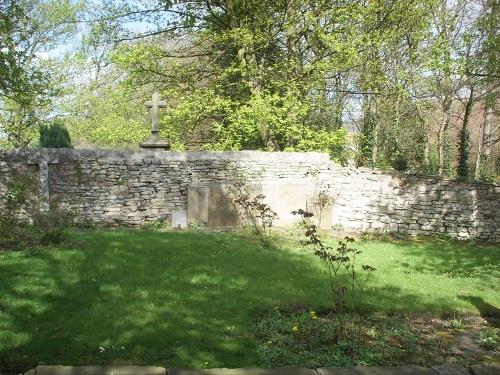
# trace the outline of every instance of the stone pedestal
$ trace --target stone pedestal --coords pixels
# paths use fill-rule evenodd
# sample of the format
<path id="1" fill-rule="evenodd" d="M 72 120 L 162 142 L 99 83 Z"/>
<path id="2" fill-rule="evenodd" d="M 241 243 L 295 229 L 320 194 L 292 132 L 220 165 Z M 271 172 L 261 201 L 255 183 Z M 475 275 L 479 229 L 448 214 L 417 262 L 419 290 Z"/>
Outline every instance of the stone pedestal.
<path id="1" fill-rule="evenodd" d="M 170 149 L 170 145 L 168 141 L 161 138 L 159 134 L 159 130 L 158 132 L 152 132 L 151 136 L 145 141 L 144 142 L 140 144 L 140 147 L 144 149 L 163 150 L 168 150 Z"/>

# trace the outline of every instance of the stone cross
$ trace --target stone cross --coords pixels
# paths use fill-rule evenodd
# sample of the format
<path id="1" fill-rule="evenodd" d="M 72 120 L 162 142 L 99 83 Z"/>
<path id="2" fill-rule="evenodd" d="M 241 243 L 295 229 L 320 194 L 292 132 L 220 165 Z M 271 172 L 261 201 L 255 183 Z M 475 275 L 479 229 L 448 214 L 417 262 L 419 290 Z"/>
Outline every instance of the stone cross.
<path id="1" fill-rule="evenodd" d="M 42 149 L 38 151 L 31 156 L 28 161 L 29 164 L 38 164 L 39 168 L 39 176 L 41 189 L 40 206 L 40 212 L 45 213 L 49 212 L 50 208 L 50 204 L 49 175 L 49 164 L 55 164 L 59 163 L 59 159 L 58 155 L 49 155 L 46 149 Z"/>
<path id="2" fill-rule="evenodd" d="M 151 135 L 149 139 L 139 145 L 143 148 L 158 149 L 168 149 L 170 146 L 168 142 L 161 139 L 159 133 L 160 112 L 160 108 L 165 108 L 167 104 L 165 101 L 161 100 L 159 92 L 155 92 L 152 96 L 152 100 L 145 102 L 146 107 L 151 109 L 152 122 L 152 126 Z"/>
<path id="3" fill-rule="evenodd" d="M 160 99 L 160 96 L 158 92 L 155 92 L 152 96 L 152 100 L 144 102 L 147 108 L 151 108 L 152 124 L 152 133 L 158 133 L 159 131 L 160 112 L 159 109 L 161 108 L 165 108 L 167 104 L 166 102 Z"/>

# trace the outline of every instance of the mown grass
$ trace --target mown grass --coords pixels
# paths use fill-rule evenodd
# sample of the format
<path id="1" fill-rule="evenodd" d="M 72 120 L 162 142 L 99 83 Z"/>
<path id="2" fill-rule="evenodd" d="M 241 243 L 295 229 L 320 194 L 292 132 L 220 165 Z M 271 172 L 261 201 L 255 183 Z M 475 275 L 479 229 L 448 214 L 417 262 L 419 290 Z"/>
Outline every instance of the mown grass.
<path id="1" fill-rule="evenodd" d="M 303 304 L 324 310 L 329 304 L 327 275 L 320 261 L 298 247 L 295 241 L 282 237 L 275 250 L 262 249 L 252 237 L 237 233 L 117 231 L 107 232 L 73 233 L 73 244 L 60 249 L 0 253 L 0 372 L 25 370 L 40 363 L 76 365 L 87 364 L 129 364 L 195 368 L 260 366 L 264 363 L 258 354 L 256 341 L 253 335 L 256 312 L 282 305 Z M 364 291 L 354 302 L 356 309 L 381 312 L 394 311 L 431 312 L 437 314 L 470 313 L 498 313 L 500 293 L 499 247 L 484 247 L 447 241 L 415 242 L 391 242 L 370 240 L 357 244 L 364 252 L 362 261 L 378 268 Z M 84 239 L 85 246 L 76 245 Z"/>

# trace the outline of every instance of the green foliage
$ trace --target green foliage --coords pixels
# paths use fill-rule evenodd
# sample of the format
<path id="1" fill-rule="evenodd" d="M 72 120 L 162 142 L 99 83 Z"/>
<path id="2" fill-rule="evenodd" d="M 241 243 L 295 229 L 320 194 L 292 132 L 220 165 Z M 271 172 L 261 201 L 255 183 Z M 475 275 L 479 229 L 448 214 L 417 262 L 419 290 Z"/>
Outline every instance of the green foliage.
<path id="1" fill-rule="evenodd" d="M 242 219 L 246 221 L 250 224 L 261 241 L 264 247 L 268 248 L 271 246 L 273 222 L 278 219 L 278 216 L 265 201 L 265 196 L 261 194 L 256 194 L 252 192 L 247 181 L 234 181 L 232 188 L 234 197 L 233 198 L 234 202 L 240 210 Z"/>
<path id="2" fill-rule="evenodd" d="M 363 281 L 366 283 L 368 276 L 376 269 L 368 265 L 357 266 L 356 259 L 363 252 L 349 245 L 355 241 L 352 237 L 347 237 L 343 240 L 339 241 L 336 249 L 327 244 L 321 237 L 317 226 L 308 221 L 314 215 L 301 209 L 292 212 L 293 215 L 299 215 L 301 220 L 306 239 L 302 243 L 306 248 L 310 248 L 316 256 L 322 260 L 328 267 L 332 307 L 337 317 L 337 327 L 335 333 L 338 338 L 348 339 L 347 325 L 345 313 L 346 300 L 350 298 L 352 305 L 357 298 L 357 293 L 363 286 Z M 361 271 L 366 273 L 366 279 L 362 281 L 359 275 Z"/>
<path id="3" fill-rule="evenodd" d="M 38 237 L 39 243 L 44 246 L 53 245 L 58 245 L 62 243 L 67 239 L 69 230 L 73 225 L 74 215 L 68 211 L 53 207 L 52 207 L 50 211 L 45 213 L 37 213 L 33 215 L 33 231 Z"/>
<path id="4" fill-rule="evenodd" d="M 497 179 L 497 176 L 500 175 L 500 167 L 496 172 L 494 167 L 491 166 L 492 162 L 485 156 L 487 155 L 482 155 L 480 159 L 480 163 L 479 168 L 480 168 L 479 175 L 479 180 L 488 183 L 495 183 Z M 500 157 L 498 157 L 497 161 L 500 161 Z"/>
<path id="5" fill-rule="evenodd" d="M 32 175 L 24 174 L 20 176 L 15 176 L 9 179 L 6 184 L 7 190 L 3 198 L 4 209 L 0 213 L 0 248 L 5 247 L 9 250 L 22 250 L 36 247 L 40 245 L 44 246 L 61 244 L 66 238 L 69 229 L 73 224 L 74 215 L 68 211 L 60 208 L 56 198 L 50 202 L 51 210 L 46 213 L 35 211 L 31 212 L 26 210 L 26 206 L 30 206 L 37 210 L 37 200 L 33 197 L 36 184 Z"/>
<path id="6" fill-rule="evenodd" d="M 460 330 L 464 328 L 464 325 L 461 319 L 454 319 L 450 321 L 450 327 L 456 330 Z"/>
<path id="7" fill-rule="evenodd" d="M 260 312 L 255 323 L 254 334 L 258 342 L 257 351 L 263 359 L 264 367 L 274 368 L 279 367 L 299 367 L 314 368 L 321 367 L 382 366 L 396 366 L 410 363 L 422 366 L 430 366 L 434 364 L 454 360 L 464 360 L 452 343 L 444 337 L 453 333 L 450 329 L 439 333 L 439 328 L 419 317 L 396 314 L 359 314 L 351 313 L 346 316 L 347 327 L 352 341 L 339 340 L 337 334 L 336 319 L 332 313 L 318 312 L 301 306 L 293 307 L 277 307 L 271 310 Z"/>
<path id="8" fill-rule="evenodd" d="M 57 110 L 60 102 L 54 99 L 63 95 L 63 86 L 68 79 L 66 74 L 61 74 L 59 63 L 48 57 L 47 53 L 66 41 L 76 30 L 76 15 L 82 8 L 82 2 L 63 0 L 21 0 L 4 2 L 0 6 L 0 67 L 0 136 L 0 147 L 26 147 L 36 141 L 39 126 Z"/>
<path id="9" fill-rule="evenodd" d="M 17 176 L 17 175 L 7 179 L 6 190 L 3 199 L 4 208 L 0 213 L 0 238 L 7 239 L 15 239 L 17 232 L 17 227 L 23 222 L 19 218 L 20 211 L 30 198 L 34 183 L 32 177 L 28 175 Z"/>
<path id="10" fill-rule="evenodd" d="M 16 248 L 18 244 L 26 242 L 26 234 L 24 228 L 27 220 L 21 216 L 23 206 L 28 202 L 33 184 L 32 178 L 28 175 L 14 176 L 8 179 L 6 185 L 6 191 L 2 198 L 4 206 L 0 213 L 0 248 L 4 246 L 7 248 L 12 247 Z"/>
<path id="11" fill-rule="evenodd" d="M 356 162 L 358 166 L 367 166 L 374 167 L 372 160 L 372 155 L 374 143 L 374 123 L 376 120 L 371 110 L 369 108 L 365 113 L 362 124 L 361 132 L 357 138 L 357 143 L 358 151 L 356 155 Z"/>
<path id="12" fill-rule="evenodd" d="M 451 141 L 451 137 L 447 131 L 444 136 L 444 175 L 448 176 L 453 177 L 454 173 L 453 169 L 452 168 L 452 162 L 454 158 L 453 151 L 453 146 Z"/>
<path id="13" fill-rule="evenodd" d="M 483 330 L 479 333 L 479 344 L 484 348 L 488 350 L 498 350 L 500 346 L 500 329 L 498 328 L 491 328 Z"/>
<path id="14" fill-rule="evenodd" d="M 333 160 L 341 162 L 346 162 L 346 133 L 345 129 L 330 131 L 323 129 L 316 129 L 307 125 L 307 119 L 310 109 L 307 103 L 301 102 L 293 90 L 288 92 L 283 96 L 278 94 L 264 93 L 253 94 L 246 103 L 238 107 L 228 114 L 224 121 L 214 123 L 213 131 L 215 135 L 216 142 L 209 148 L 223 150 L 241 150 L 250 149 L 280 151 L 316 151 L 329 153 Z"/>
<path id="15" fill-rule="evenodd" d="M 75 143 L 126 148 L 137 145 L 148 137 L 150 130 L 150 118 L 143 103 L 148 99 L 144 96 L 144 100 L 135 96 L 132 89 L 126 85 L 113 83 L 114 78 L 112 74 L 102 79 L 110 80 L 110 83 L 94 88 L 96 82 L 92 82 L 86 89 L 81 91 L 76 101 L 76 115 L 69 119 L 68 126 L 71 136 Z"/>
<path id="16" fill-rule="evenodd" d="M 62 123 L 58 121 L 54 121 L 51 125 L 42 125 L 39 130 L 40 135 L 39 142 L 40 147 L 51 148 L 72 148 L 71 139 L 68 131 Z"/>
<path id="17" fill-rule="evenodd" d="M 161 131 L 175 149 L 298 151 L 328 152 L 333 160 L 344 164 L 352 157 L 346 128 L 360 127 L 355 160 L 357 165 L 404 171 L 442 172 L 440 166 L 445 165 L 443 175 L 455 174 L 455 139 L 446 141 L 444 154 L 436 151 L 444 146 L 434 143 L 443 112 L 455 111 L 463 81 L 475 87 L 473 103 L 485 92 L 487 105 L 494 110 L 497 95 L 496 82 L 500 68 L 498 28 L 500 19 L 497 0 L 478 4 L 462 0 L 454 2 L 431 0 L 380 2 L 327 2 L 320 0 L 292 1 L 212 1 L 197 3 L 187 1 L 133 2 L 118 0 L 106 5 L 64 0 L 20 0 L 1 5 L 0 35 L 6 47 L 0 55 L 0 94 L 2 98 L 0 118 L 0 146 L 5 147 L 24 147 L 33 144 L 39 126 L 55 113 L 65 113 L 69 117 L 68 128 L 75 144 L 119 148 L 136 148 L 149 134 L 149 116 L 143 105 L 153 91 L 159 91 L 168 102 L 168 109 L 162 111 Z M 43 54 L 65 41 L 76 29 L 78 14 L 83 11 L 88 23 L 70 57 L 61 53 Z M 147 30 L 134 27 L 136 23 L 148 25 Z"/>

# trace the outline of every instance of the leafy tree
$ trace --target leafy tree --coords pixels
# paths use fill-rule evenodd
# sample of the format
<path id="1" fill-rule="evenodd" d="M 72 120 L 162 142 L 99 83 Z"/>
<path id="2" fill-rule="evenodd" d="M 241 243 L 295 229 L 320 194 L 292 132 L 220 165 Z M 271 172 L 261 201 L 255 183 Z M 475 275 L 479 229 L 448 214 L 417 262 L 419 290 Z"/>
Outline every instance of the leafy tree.
<path id="1" fill-rule="evenodd" d="M 66 110 L 72 114 L 67 121 L 69 130 L 75 144 L 119 148 L 138 147 L 139 143 L 146 139 L 151 130 L 150 123 L 144 104 L 145 97 L 120 82 L 116 83 L 116 72 L 101 73 L 97 80 L 92 80 L 75 95 L 74 101 L 70 102 Z"/>
<path id="2" fill-rule="evenodd" d="M 0 132 L 5 146 L 24 147 L 28 145 L 36 138 L 38 126 L 54 113 L 52 101 L 60 90 L 60 77 L 55 71 L 55 65 L 47 57 L 47 52 L 62 43 L 76 28 L 76 14 L 81 5 L 67 0 L 12 0 L 0 4 L 0 63 L 2 67 L 0 71 Z"/>
<path id="3" fill-rule="evenodd" d="M 162 134 L 170 139 L 176 149 L 200 149 L 227 150 L 254 149 L 276 151 L 326 151 L 337 161 L 346 162 L 349 156 L 348 140 L 358 139 L 356 164 L 380 168 L 453 174 L 464 144 L 450 134 L 456 112 L 461 111 L 459 128 L 474 131 L 468 117 L 487 102 L 475 164 L 492 163 L 496 134 L 495 113 L 498 102 L 498 0 L 422 0 L 368 1 L 304 0 L 253 1 L 233 0 L 132 2 L 125 0 L 107 2 L 89 1 L 83 18 L 86 22 L 79 51 L 70 62 L 77 70 L 73 85 L 49 83 L 46 87 L 59 89 L 53 97 L 68 118 L 68 126 L 74 142 L 113 147 L 136 147 L 149 133 L 147 112 L 142 103 L 156 90 L 169 102 L 161 120 Z M 25 129 L 17 144 L 30 139 L 41 120 L 54 115 L 54 106 L 24 105 L 17 111 L 9 110 L 9 136 L 14 139 L 15 129 Z M 27 5 L 68 4 L 61 0 L 20 0 L 22 14 L 29 14 Z M 346 128 L 357 128 L 361 134 L 348 138 Z M 40 44 L 50 46 L 49 40 L 58 40 L 57 33 Z"/>

